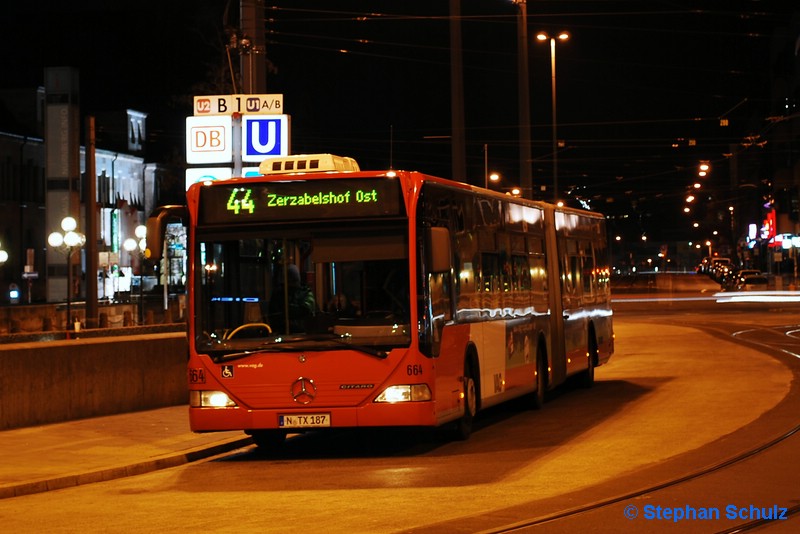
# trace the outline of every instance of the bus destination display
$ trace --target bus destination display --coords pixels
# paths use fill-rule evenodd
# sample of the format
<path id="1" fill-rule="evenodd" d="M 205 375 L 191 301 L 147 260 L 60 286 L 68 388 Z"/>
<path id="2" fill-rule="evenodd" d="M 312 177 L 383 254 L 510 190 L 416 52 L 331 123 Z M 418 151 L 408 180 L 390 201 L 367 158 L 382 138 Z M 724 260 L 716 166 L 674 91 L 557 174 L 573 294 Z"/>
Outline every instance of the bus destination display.
<path id="1" fill-rule="evenodd" d="M 397 216 L 403 213 L 398 180 L 389 178 L 373 179 L 313 180 L 297 182 L 280 182 L 227 185 L 216 184 L 202 188 L 200 194 L 200 222 L 207 224 L 292 220 L 302 220 L 359 217 Z"/>

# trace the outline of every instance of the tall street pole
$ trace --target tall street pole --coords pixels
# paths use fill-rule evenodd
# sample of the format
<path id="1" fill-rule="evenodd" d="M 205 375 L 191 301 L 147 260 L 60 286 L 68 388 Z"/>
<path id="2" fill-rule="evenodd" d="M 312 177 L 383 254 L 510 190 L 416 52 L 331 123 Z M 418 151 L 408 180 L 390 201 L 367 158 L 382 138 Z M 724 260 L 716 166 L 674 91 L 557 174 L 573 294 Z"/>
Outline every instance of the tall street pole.
<path id="1" fill-rule="evenodd" d="M 558 203 L 558 163 L 557 128 L 556 105 L 556 39 L 551 37 L 550 40 L 551 64 L 551 86 L 552 108 L 552 136 L 553 170 L 553 202 Z"/>
<path id="2" fill-rule="evenodd" d="M 523 198 L 533 199 L 532 163 L 531 146 L 530 103 L 529 81 L 527 17 L 526 0 L 514 0 L 519 9 L 518 16 L 518 97 L 520 160 L 520 182 Z"/>
<path id="3" fill-rule="evenodd" d="M 450 52 L 451 74 L 451 147 L 452 179 L 463 182 L 467 182 L 466 169 L 465 128 L 462 49 L 460 0 L 450 0 Z"/>
<path id="4" fill-rule="evenodd" d="M 551 94 L 552 116 L 552 148 L 553 170 L 553 190 L 552 195 L 554 204 L 559 201 L 558 172 L 558 152 L 557 129 L 556 80 L 556 48 L 557 40 L 565 41 L 570 38 L 569 32 L 563 31 L 556 36 L 551 36 L 544 32 L 541 32 L 536 35 L 536 39 L 541 42 L 549 40 L 550 46 L 551 70 Z"/>
<path id="5" fill-rule="evenodd" d="M 98 235 L 97 184 L 95 158 L 96 149 L 95 144 L 95 116 L 87 116 L 85 122 L 86 126 L 85 173 L 86 179 L 84 204 L 85 208 L 86 262 L 86 297 L 85 319 L 87 328 L 95 328 L 99 327 L 98 298 L 98 274 L 99 270 Z"/>
<path id="6" fill-rule="evenodd" d="M 240 22 L 243 34 L 247 40 L 240 41 L 240 65 L 242 76 L 242 92 L 249 94 L 262 94 L 266 92 L 266 80 L 267 66 L 264 29 L 265 9 L 264 0 L 240 0 Z"/>

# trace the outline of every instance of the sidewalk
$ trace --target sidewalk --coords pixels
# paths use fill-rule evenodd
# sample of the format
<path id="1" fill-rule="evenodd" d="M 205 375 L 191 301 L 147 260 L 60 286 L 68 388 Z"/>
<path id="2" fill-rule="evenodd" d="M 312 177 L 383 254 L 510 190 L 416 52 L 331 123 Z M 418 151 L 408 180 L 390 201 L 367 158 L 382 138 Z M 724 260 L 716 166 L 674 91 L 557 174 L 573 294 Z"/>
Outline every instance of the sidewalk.
<path id="1" fill-rule="evenodd" d="M 252 443 L 251 438 L 242 432 L 226 432 L 203 434 L 191 433 L 188 424 L 188 407 L 184 405 L 152 410 L 9 430 L 0 432 L 0 448 L 3 452 L 0 464 L 0 499 L 36 493 L 139 474 L 186 463 L 246 446 Z"/>

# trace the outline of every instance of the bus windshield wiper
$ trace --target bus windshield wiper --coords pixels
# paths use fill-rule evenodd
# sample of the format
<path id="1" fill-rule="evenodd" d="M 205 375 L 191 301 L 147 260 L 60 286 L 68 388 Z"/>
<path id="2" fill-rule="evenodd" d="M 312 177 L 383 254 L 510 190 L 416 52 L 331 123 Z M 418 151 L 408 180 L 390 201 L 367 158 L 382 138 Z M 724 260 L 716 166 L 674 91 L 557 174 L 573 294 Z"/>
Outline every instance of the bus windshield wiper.
<path id="1" fill-rule="evenodd" d="M 338 344 L 366 354 L 372 356 L 382 359 L 386 359 L 389 354 L 385 351 L 371 347 L 352 343 L 345 341 L 344 336 L 339 336 L 334 334 L 330 337 L 326 337 L 320 338 L 328 341 L 332 341 Z"/>
<path id="2" fill-rule="evenodd" d="M 331 341 L 337 344 L 384 360 L 388 357 L 388 352 L 371 347 L 348 342 L 338 336 L 332 337 L 325 336 L 325 337 L 310 338 L 309 341 Z M 224 362 L 243 358 L 248 356 L 272 352 L 286 351 L 288 347 L 284 344 L 282 345 L 278 344 L 256 349 L 211 356 L 215 362 Z M 309 348 L 308 350 L 322 350 L 315 348 Z"/>
<path id="3" fill-rule="evenodd" d="M 271 347 L 267 348 L 262 348 L 254 350 L 249 350 L 219 355 L 211 355 L 212 359 L 216 362 L 220 362 L 229 361 L 242 358 L 253 355 L 271 352 L 275 352 L 281 350 L 279 347 Z"/>

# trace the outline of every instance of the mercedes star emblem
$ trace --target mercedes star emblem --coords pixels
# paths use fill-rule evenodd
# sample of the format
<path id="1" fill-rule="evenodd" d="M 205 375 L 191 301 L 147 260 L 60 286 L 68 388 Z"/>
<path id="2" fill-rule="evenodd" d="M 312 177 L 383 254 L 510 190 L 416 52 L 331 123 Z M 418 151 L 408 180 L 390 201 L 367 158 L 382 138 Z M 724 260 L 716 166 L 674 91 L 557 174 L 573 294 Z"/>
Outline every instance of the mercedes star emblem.
<path id="1" fill-rule="evenodd" d="M 317 392 L 317 388 L 312 379 L 303 377 L 301 377 L 294 381 L 291 387 L 291 392 L 293 400 L 298 403 L 305 405 L 310 403 L 315 399 Z"/>

